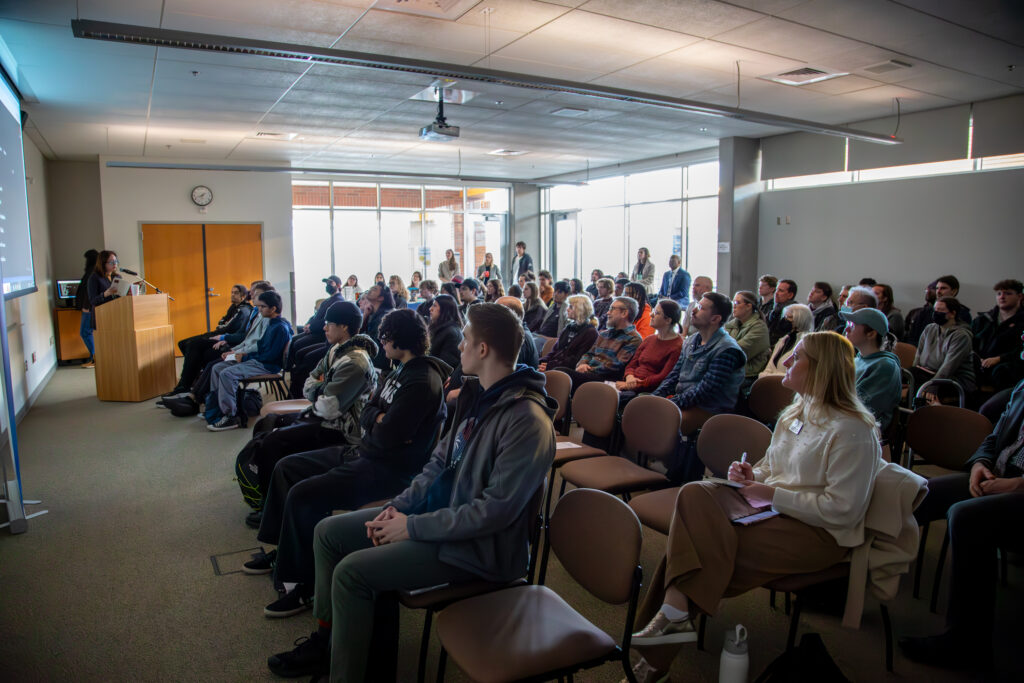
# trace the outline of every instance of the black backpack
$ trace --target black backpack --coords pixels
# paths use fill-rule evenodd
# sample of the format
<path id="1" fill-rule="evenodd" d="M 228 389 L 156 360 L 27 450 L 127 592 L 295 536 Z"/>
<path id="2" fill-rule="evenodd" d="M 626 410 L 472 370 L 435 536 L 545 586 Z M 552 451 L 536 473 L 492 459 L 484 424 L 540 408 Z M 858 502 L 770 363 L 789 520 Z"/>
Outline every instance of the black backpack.
<path id="1" fill-rule="evenodd" d="M 263 405 L 262 395 L 259 390 L 253 389 L 245 389 L 241 394 L 240 400 L 238 404 L 239 412 L 244 414 L 249 417 L 255 417 L 259 416 Z"/>
<path id="2" fill-rule="evenodd" d="M 785 652 L 772 662 L 755 681 L 755 683 L 850 683 L 832 659 L 820 635 L 816 633 L 803 634 L 799 645 L 793 649 Z"/>

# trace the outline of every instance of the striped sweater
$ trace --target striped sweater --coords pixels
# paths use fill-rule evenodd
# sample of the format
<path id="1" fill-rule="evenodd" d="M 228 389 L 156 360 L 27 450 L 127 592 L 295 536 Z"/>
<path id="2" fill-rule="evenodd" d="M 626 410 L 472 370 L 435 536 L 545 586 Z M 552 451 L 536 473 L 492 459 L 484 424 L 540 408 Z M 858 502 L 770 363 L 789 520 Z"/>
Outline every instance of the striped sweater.
<path id="1" fill-rule="evenodd" d="M 625 368 L 643 340 L 632 324 L 624 329 L 607 328 L 600 331 L 597 340 L 592 348 L 582 356 L 579 363 L 589 365 L 597 373 L 613 378 L 621 378 Z"/>

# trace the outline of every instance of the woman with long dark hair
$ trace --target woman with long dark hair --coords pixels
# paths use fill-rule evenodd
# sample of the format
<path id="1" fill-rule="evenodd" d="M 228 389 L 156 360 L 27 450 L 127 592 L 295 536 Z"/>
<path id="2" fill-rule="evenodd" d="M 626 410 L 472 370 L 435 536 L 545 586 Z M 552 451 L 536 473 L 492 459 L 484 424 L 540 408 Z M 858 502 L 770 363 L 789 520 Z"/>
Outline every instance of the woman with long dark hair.
<path id="1" fill-rule="evenodd" d="M 456 300 L 448 294 L 441 294 L 434 298 L 430 306 L 429 341 L 430 339 L 429 355 L 439 358 L 453 368 L 460 364 L 460 353 L 459 346 L 463 339 L 462 329 L 463 323 Z"/>
<path id="2" fill-rule="evenodd" d="M 88 282 L 95 268 L 99 252 L 94 249 L 90 249 L 84 253 L 85 263 L 84 272 L 76 292 L 76 305 L 82 312 L 80 327 L 80 335 L 89 353 L 89 357 L 82 363 L 81 368 L 95 368 L 94 352 L 92 308 L 88 292 Z"/>
<path id="3" fill-rule="evenodd" d="M 441 261 L 438 266 L 438 274 L 439 280 L 443 283 L 450 282 L 459 272 L 458 262 L 452 249 L 445 250 L 445 260 Z"/>
<path id="4" fill-rule="evenodd" d="M 657 333 L 643 340 L 624 371 L 623 380 L 615 383 L 620 392 L 620 407 L 639 393 L 650 392 L 656 389 L 674 367 L 681 352 L 683 340 L 678 331 L 683 310 L 675 301 L 665 298 L 658 302 L 651 315 L 651 324 Z"/>
<path id="5" fill-rule="evenodd" d="M 655 265 L 650 256 L 650 250 L 646 247 L 641 247 L 638 251 L 636 263 L 629 278 L 632 281 L 639 282 L 643 285 L 646 294 L 650 294 L 655 293 L 654 281 L 655 279 Z"/>
<path id="6" fill-rule="evenodd" d="M 643 284 L 639 282 L 631 282 L 624 286 L 623 295 L 630 297 L 637 301 L 638 305 L 638 312 L 636 317 L 633 322 L 637 332 L 642 338 L 646 338 L 654 334 L 655 330 L 651 325 L 651 307 L 648 301 L 647 293 Z"/>
<path id="7" fill-rule="evenodd" d="M 547 308 L 540 296 L 538 285 L 534 282 L 530 281 L 525 283 L 523 288 L 524 306 L 524 322 L 531 332 L 536 332 L 543 321 Z"/>
<path id="8" fill-rule="evenodd" d="M 485 298 L 486 303 L 495 303 L 499 297 L 505 296 L 505 291 L 501 280 L 493 278 L 487 281 L 485 288 L 486 293 Z"/>
<path id="9" fill-rule="evenodd" d="M 96 307 L 112 301 L 117 295 L 117 287 L 112 283 L 119 275 L 117 270 L 118 260 L 116 252 L 105 250 L 99 253 L 93 270 L 87 283 L 87 296 L 92 309 L 91 324 L 93 330 L 97 329 L 95 311 Z"/>

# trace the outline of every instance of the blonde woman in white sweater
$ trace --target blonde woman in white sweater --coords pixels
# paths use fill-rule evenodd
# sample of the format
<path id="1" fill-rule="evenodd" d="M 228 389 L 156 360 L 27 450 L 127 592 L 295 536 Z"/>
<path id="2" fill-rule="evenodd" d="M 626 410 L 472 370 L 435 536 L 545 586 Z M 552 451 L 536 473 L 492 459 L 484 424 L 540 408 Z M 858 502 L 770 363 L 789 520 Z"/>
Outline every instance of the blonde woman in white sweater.
<path id="1" fill-rule="evenodd" d="M 787 361 L 783 384 L 798 393 L 794 401 L 781 415 L 767 453 L 759 463 L 733 462 L 728 475 L 739 489 L 700 481 L 685 485 L 678 496 L 665 559 L 656 574 L 641 611 L 641 619 L 654 615 L 646 627 L 632 638 L 636 648 L 695 641 L 694 615 L 699 612 L 714 614 L 722 598 L 737 595 L 782 576 L 823 570 L 843 560 L 850 549 L 864 542 L 863 524 L 877 471 L 883 466 L 875 419 L 856 396 L 853 348 L 848 340 L 832 331 L 804 335 Z M 735 525 L 731 521 L 764 510 L 777 515 L 749 526 Z M 653 667 L 643 660 L 640 673 L 650 677 Z M 656 668 L 667 670 L 669 662 L 661 661 Z"/>

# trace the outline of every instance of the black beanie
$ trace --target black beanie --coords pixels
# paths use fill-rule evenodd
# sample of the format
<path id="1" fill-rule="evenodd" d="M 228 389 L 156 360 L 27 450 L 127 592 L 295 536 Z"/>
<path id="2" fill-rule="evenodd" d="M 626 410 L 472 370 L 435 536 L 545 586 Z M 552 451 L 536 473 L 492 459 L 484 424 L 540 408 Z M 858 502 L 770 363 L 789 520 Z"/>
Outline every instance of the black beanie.
<path id="1" fill-rule="evenodd" d="M 332 304 L 328 309 L 325 316 L 325 322 L 337 324 L 346 325 L 351 336 L 354 336 L 361 328 L 363 316 L 358 307 L 355 303 L 348 301 L 342 301 Z"/>

